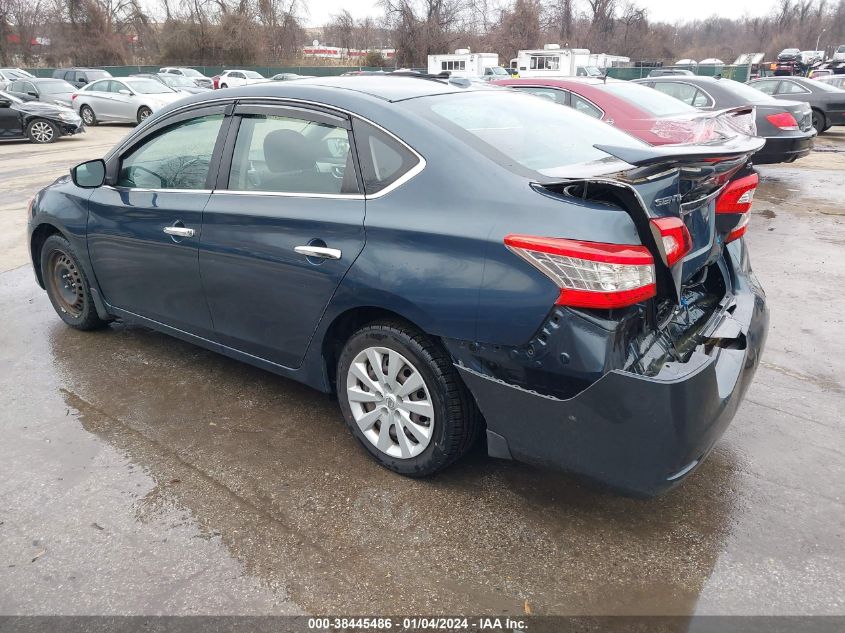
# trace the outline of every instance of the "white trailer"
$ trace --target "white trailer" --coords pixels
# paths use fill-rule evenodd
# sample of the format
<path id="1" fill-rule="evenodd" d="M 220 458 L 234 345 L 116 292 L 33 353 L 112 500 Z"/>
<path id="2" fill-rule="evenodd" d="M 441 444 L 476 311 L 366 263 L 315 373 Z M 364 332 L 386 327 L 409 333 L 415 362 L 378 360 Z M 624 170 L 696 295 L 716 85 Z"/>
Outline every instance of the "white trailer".
<path id="1" fill-rule="evenodd" d="M 428 55 L 428 73 L 435 74 L 447 72 L 454 77 L 484 77 L 488 70 L 499 66 L 499 56 L 494 53 L 473 53 L 468 49 L 459 49 L 452 54 Z"/>
<path id="2" fill-rule="evenodd" d="M 569 76 L 575 76 L 579 74 L 578 69 L 582 69 L 580 74 L 585 74 L 586 67 L 590 66 L 590 51 L 586 49 L 579 49 L 561 48 L 556 44 L 546 44 L 543 49 L 520 50 L 515 61 L 520 77 Z"/>

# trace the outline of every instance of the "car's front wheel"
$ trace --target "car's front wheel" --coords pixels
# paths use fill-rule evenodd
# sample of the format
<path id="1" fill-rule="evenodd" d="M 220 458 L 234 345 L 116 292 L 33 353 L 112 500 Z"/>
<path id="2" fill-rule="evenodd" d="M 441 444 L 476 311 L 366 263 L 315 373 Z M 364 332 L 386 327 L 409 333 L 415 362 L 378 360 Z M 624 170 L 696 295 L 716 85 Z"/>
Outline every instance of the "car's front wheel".
<path id="1" fill-rule="evenodd" d="M 26 132 L 28 137 L 33 143 L 44 144 L 51 143 L 58 139 L 60 135 L 58 130 L 52 122 L 44 119 L 35 119 L 28 124 Z"/>
<path id="2" fill-rule="evenodd" d="M 71 327 L 81 330 L 93 330 L 104 326 L 105 322 L 98 315 L 91 294 L 87 278 L 71 245 L 63 236 L 52 235 L 45 240 L 40 253 L 40 261 L 42 277 L 48 296 L 54 308 L 62 320 Z"/>
<path id="3" fill-rule="evenodd" d="M 143 106 L 138 109 L 137 115 L 137 121 L 139 124 L 142 122 L 152 114 L 152 110 L 147 106 Z"/>
<path id="4" fill-rule="evenodd" d="M 228 88 L 228 85 L 225 83 L 224 83 L 220 85 L 221 90 L 222 89 L 224 89 Z"/>
<path id="5" fill-rule="evenodd" d="M 377 461 L 389 469 L 407 476 L 427 476 L 442 470 L 466 453 L 476 438 L 480 424 L 480 415 L 469 393 L 457 373 L 448 355 L 440 345 L 415 328 L 400 322 L 379 322 L 364 327 L 351 336 L 344 346 L 338 361 L 337 374 L 338 399 L 347 424 L 358 440 Z"/>
<path id="6" fill-rule="evenodd" d="M 85 124 L 89 126 L 93 126 L 97 124 L 97 119 L 93 110 L 89 105 L 83 105 L 80 109 L 80 116 Z"/>

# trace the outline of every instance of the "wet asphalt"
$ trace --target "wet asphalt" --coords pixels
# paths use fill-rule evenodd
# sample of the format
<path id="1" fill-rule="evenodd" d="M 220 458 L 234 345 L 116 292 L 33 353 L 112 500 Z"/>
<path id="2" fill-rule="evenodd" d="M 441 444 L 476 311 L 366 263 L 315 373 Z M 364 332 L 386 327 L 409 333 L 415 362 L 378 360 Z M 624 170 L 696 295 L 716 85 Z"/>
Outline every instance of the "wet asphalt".
<path id="1" fill-rule="evenodd" d="M 64 326 L 37 285 L 26 258 L 24 213 L 27 197 L 76 162 L 101 155 L 130 128 L 103 126 L 45 148 L 22 143 L 0 144 L 0 304 L 4 307 L 0 332 L 0 614 L 288 614 L 292 613 L 417 614 L 447 613 L 548 614 L 845 614 L 845 439 L 842 416 L 845 405 L 845 170 L 845 131 L 824 135 L 815 154 L 793 165 L 764 167 L 748 238 L 755 269 L 768 294 L 773 319 L 763 361 L 738 415 L 708 461 L 678 489 L 651 501 L 623 498 L 559 473 L 487 458 L 480 450 L 438 477 L 420 481 L 401 478 L 376 466 L 348 433 L 332 397 L 140 327 L 118 324 L 98 333 L 79 333 Z"/>

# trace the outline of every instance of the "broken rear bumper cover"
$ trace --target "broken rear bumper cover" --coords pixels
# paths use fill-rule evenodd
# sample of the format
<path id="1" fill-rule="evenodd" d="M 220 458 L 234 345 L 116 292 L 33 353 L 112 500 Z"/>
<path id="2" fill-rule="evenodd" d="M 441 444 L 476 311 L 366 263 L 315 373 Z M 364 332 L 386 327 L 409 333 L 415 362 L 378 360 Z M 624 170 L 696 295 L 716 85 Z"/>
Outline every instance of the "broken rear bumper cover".
<path id="1" fill-rule="evenodd" d="M 768 313 L 765 296 L 750 269 L 743 239 L 724 249 L 732 283 L 723 308 L 715 312 L 706 325 L 701 342 L 685 362 L 666 362 L 656 375 L 649 376 L 613 369 L 575 396 L 565 399 L 544 395 L 497 379 L 461 364 L 456 365 L 487 421 L 488 452 L 494 456 L 561 468 L 634 495 L 651 496 L 672 488 L 700 465 L 730 423 L 758 365 L 768 329 Z"/>

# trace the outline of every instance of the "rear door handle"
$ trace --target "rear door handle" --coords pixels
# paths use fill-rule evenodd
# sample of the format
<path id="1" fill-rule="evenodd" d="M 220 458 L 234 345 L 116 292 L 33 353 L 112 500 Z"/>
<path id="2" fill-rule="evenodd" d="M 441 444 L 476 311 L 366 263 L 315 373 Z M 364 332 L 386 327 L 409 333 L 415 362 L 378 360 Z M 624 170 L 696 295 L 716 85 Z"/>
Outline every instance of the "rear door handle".
<path id="1" fill-rule="evenodd" d="M 339 260 L 342 255 L 342 250 L 317 246 L 303 245 L 305 246 L 296 246 L 294 250 L 298 253 L 310 257 Z"/>
<path id="2" fill-rule="evenodd" d="M 181 226 L 168 226 L 163 228 L 163 232 L 169 235 L 174 236 L 185 238 L 193 237 L 195 233 L 194 229 Z"/>

